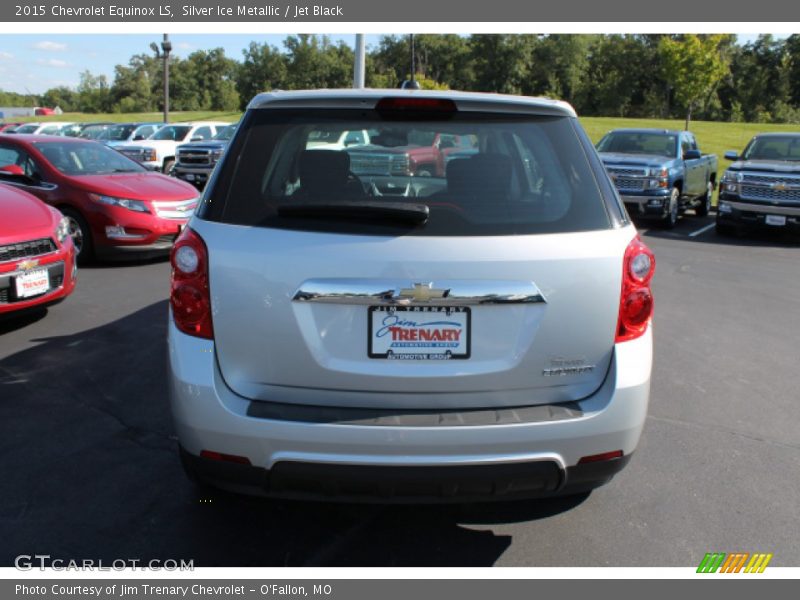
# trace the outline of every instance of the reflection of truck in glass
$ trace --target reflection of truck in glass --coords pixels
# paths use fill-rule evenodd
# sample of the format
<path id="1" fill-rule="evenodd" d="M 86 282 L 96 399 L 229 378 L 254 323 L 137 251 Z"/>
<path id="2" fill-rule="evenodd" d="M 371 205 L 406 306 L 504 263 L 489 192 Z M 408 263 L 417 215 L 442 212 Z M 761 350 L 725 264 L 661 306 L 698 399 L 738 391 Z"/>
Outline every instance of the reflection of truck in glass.
<path id="1" fill-rule="evenodd" d="M 721 180 L 716 225 L 717 231 L 723 234 L 733 233 L 737 227 L 765 225 L 785 229 L 800 230 L 800 133 L 759 134 L 751 140 L 740 155 L 734 151 L 725 152 L 725 158 L 734 161 L 723 175 Z"/>
<path id="2" fill-rule="evenodd" d="M 697 216 L 707 216 L 715 187 L 718 161 L 716 155 L 702 154 L 692 133 L 685 131 L 650 129 L 617 129 L 606 134 L 597 145 L 602 160 L 621 197 L 632 216 L 652 217 L 660 220 L 665 227 L 674 227 L 681 212 L 693 207 Z"/>
<path id="3" fill-rule="evenodd" d="M 453 152 L 474 148 L 474 141 L 471 137 L 431 131 L 415 130 L 408 133 L 397 134 L 389 128 L 372 137 L 369 145 L 347 149 L 350 159 L 350 170 L 357 175 L 408 175 L 422 177 L 445 177 L 446 156 Z"/>
<path id="4" fill-rule="evenodd" d="M 310 132 L 306 145 L 306 149 L 317 149 L 340 150 L 347 148 L 366 145 L 370 143 L 370 135 L 367 130 L 339 131 L 329 131 L 318 130 Z"/>

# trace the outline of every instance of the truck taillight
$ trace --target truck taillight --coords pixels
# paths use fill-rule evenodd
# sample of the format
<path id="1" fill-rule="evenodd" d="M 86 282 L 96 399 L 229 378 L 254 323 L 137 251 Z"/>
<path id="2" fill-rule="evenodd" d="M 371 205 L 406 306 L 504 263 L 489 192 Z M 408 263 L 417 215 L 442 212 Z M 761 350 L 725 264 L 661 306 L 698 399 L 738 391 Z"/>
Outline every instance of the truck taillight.
<path id="1" fill-rule="evenodd" d="M 616 338 L 617 343 L 635 339 L 643 335 L 653 314 L 654 303 L 650 283 L 655 270 L 655 258 L 652 252 L 641 240 L 637 235 L 630 243 L 626 249 L 623 261 L 623 271 L 618 324 Z"/>
<path id="2" fill-rule="evenodd" d="M 208 254 L 205 244 L 200 236 L 190 228 L 186 228 L 179 236 L 172 249 L 170 258 L 172 267 L 170 303 L 175 324 L 179 330 L 189 335 L 213 340 L 213 332 L 208 271 Z"/>

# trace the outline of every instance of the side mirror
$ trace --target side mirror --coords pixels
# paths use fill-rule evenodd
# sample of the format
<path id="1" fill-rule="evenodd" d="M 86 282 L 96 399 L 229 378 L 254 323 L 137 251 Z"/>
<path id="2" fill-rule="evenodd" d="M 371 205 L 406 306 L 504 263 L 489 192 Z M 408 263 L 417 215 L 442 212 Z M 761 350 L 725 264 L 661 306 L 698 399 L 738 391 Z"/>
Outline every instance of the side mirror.
<path id="1" fill-rule="evenodd" d="M 133 141 L 140 141 L 146 139 L 144 135 L 138 134 L 133 137 Z"/>
<path id="2" fill-rule="evenodd" d="M 0 166 L 0 174 L 7 176 L 24 176 L 25 174 L 22 168 L 15 164 L 8 164 L 10 165 Z"/>
<path id="3" fill-rule="evenodd" d="M 684 160 L 692 160 L 701 158 L 701 153 L 699 150 L 691 149 L 684 152 L 683 157 Z"/>
<path id="4" fill-rule="evenodd" d="M 724 158 L 727 160 L 732 161 L 736 161 L 740 158 L 737 151 L 729 150 L 724 153 Z"/>
<path id="5" fill-rule="evenodd" d="M 201 136 L 193 136 L 190 141 L 192 142 L 196 142 L 203 141 L 205 138 Z"/>

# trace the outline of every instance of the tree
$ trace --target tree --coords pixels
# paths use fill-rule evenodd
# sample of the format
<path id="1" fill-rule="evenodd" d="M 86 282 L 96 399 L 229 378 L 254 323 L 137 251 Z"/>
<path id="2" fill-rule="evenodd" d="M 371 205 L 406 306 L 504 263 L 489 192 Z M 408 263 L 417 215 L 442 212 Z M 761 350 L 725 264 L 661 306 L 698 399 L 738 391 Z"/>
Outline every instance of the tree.
<path id="1" fill-rule="evenodd" d="M 496 92 L 514 94 L 531 93 L 531 80 L 532 58 L 534 49 L 540 42 L 537 35 L 478 34 L 470 37 L 471 59 L 475 73 L 474 88 L 479 91 Z"/>
<path id="2" fill-rule="evenodd" d="M 245 104 L 257 94 L 263 92 L 286 87 L 287 67 L 286 56 L 273 46 L 251 42 L 248 48 L 243 51 L 243 61 L 239 67 L 236 79 L 237 89 L 242 100 Z"/>
<path id="3" fill-rule="evenodd" d="M 723 50 L 731 37 L 726 35 L 716 35 L 700 36 L 691 34 L 673 38 L 668 36 L 662 38 L 659 45 L 659 54 L 666 78 L 673 87 L 676 100 L 686 107 L 685 128 L 688 130 L 692 112 L 695 107 L 707 102 L 709 98 L 729 72 L 728 60 Z"/>
<path id="4" fill-rule="evenodd" d="M 284 42 L 287 53 L 287 70 L 286 83 L 288 89 L 348 88 L 352 86 L 354 55 L 353 50 L 343 42 L 334 45 L 327 36 L 305 35 L 288 36 Z"/>
<path id="5" fill-rule="evenodd" d="M 109 112 L 111 108 L 111 96 L 106 77 L 104 75 L 94 76 L 87 70 L 80 73 L 80 82 L 77 89 L 76 98 L 77 107 L 81 112 L 92 113 Z"/>

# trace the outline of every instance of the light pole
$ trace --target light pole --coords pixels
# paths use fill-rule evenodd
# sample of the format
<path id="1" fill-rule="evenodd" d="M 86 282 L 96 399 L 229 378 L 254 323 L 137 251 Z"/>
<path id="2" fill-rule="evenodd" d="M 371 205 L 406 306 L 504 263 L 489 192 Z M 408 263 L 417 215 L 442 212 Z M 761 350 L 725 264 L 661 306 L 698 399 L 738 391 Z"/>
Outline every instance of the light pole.
<path id="1" fill-rule="evenodd" d="M 172 45 L 168 38 L 168 34 L 164 33 L 161 45 L 164 63 L 164 104 L 163 119 L 165 124 L 168 123 L 169 113 L 169 56 L 172 49 Z"/>
<path id="2" fill-rule="evenodd" d="M 356 34 L 354 74 L 353 88 L 360 89 L 365 87 L 365 38 L 364 34 Z"/>

